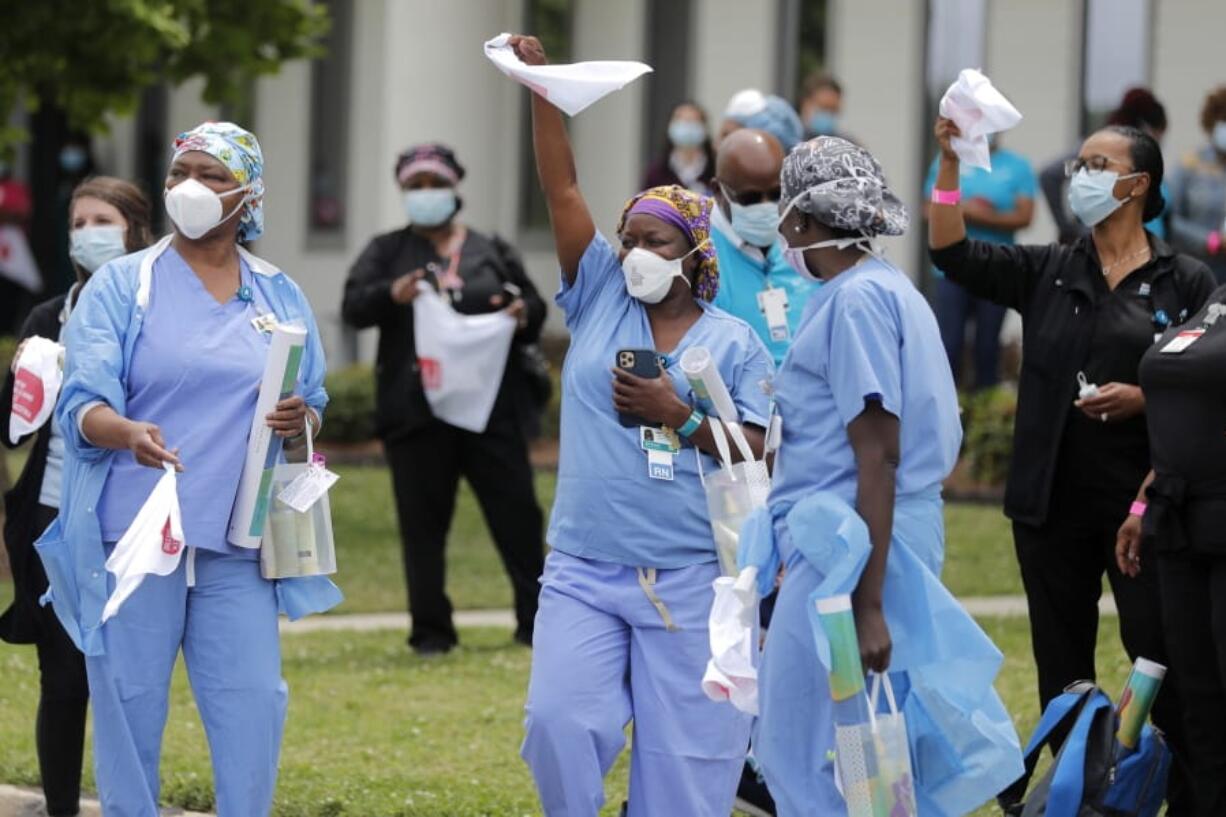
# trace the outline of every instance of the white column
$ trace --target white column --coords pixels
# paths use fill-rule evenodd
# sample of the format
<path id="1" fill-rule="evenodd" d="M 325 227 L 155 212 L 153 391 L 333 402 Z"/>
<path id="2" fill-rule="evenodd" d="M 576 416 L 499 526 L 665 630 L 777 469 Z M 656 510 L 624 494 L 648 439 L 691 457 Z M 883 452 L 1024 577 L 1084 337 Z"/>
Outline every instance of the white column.
<path id="1" fill-rule="evenodd" d="M 1169 125 L 1164 144 L 1168 173 L 1187 153 L 1206 145 L 1207 139 L 1199 120 L 1205 97 L 1213 88 L 1226 83 L 1226 52 L 1222 45 L 1222 35 L 1226 30 L 1226 4 L 1220 0 L 1154 0 L 1153 76 L 1155 93 L 1166 107 Z"/>
<path id="2" fill-rule="evenodd" d="M 692 66 L 694 97 L 708 112 L 713 130 L 718 131 L 724 108 L 733 94 L 747 88 L 757 88 L 767 93 L 773 92 L 775 81 L 775 60 L 777 47 L 778 3 L 765 0 L 692 0 L 693 30 L 690 41 L 693 57 Z"/>
<path id="3" fill-rule="evenodd" d="M 919 196 L 927 160 L 921 154 L 924 129 L 931 125 L 923 120 L 924 4 L 889 0 L 828 0 L 828 57 L 831 69 L 844 87 L 844 121 L 847 131 L 872 153 L 884 167 L 888 182 L 912 212 L 912 225 L 907 235 L 885 241 L 891 259 L 913 275 L 923 226 L 919 217 Z"/>
<path id="4" fill-rule="evenodd" d="M 1032 164 L 1037 175 L 1046 164 L 1074 148 L 1080 141 L 1079 126 L 1081 99 L 1080 55 L 1082 42 L 1081 5 L 1063 0 L 1030 0 L 1024 3 L 991 3 L 989 9 L 986 71 L 995 84 L 1014 104 L 1024 116 L 1022 123 L 1002 137 L 1002 145 L 1025 156 Z M 1036 191 L 1035 219 L 1030 227 L 1017 235 L 1020 243 L 1044 243 L 1057 238 L 1054 223 L 1040 191 Z"/>

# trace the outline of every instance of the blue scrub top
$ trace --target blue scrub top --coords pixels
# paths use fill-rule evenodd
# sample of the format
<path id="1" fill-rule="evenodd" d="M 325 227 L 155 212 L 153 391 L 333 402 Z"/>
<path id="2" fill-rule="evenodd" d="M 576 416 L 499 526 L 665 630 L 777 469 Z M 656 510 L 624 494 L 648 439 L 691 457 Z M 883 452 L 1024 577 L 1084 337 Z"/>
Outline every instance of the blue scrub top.
<path id="1" fill-rule="evenodd" d="M 955 465 L 962 435 L 955 387 L 931 307 L 903 272 L 882 260 L 871 258 L 826 282 L 811 298 L 801 327 L 775 381 L 775 401 L 782 420 L 782 443 L 776 459 L 771 504 L 797 501 L 816 491 L 831 491 L 855 507 L 858 471 L 846 427 L 874 400 L 900 419 L 900 461 L 896 475 L 896 494 L 901 497 L 936 491 Z"/>
<path id="2" fill-rule="evenodd" d="M 694 449 L 687 444 L 674 459 L 674 480 L 650 479 L 638 428 L 623 428 L 612 403 L 612 371 L 618 349 L 655 349 L 645 306 L 627 293 L 618 256 L 605 238 L 597 232 L 582 258 L 574 285 L 563 284 L 556 301 L 564 313 L 572 341 L 562 370 L 562 400 L 558 486 L 547 539 L 551 547 L 573 556 L 639 567 L 676 568 L 717 560 Z M 768 383 L 774 370 L 768 352 L 748 324 L 700 300 L 703 313 L 668 357 L 668 371 L 678 395 L 691 404 L 695 401 L 677 361 L 688 347 L 704 346 L 710 351 L 744 422 L 765 427 L 769 411 Z M 714 460 L 704 456 L 704 469 L 716 468 Z"/>
<path id="3" fill-rule="evenodd" d="M 126 382 L 127 416 L 133 419 L 158 425 L 168 448 L 178 448 L 185 470 L 177 479 L 186 543 L 197 548 L 257 557 L 258 551 L 228 545 L 226 534 L 246 454 L 247 442 L 270 338 L 252 325 L 253 319 L 272 310 L 254 284 L 248 263 L 240 261 L 241 282 L 252 294 L 252 301 L 239 300 L 237 292 L 224 304 L 218 302 L 172 246 L 155 261 L 152 272 L 156 285 L 152 287 L 142 330 L 136 341 Z M 115 452 L 98 507 L 103 541 L 117 541 L 125 532 L 163 472 L 138 464 L 130 450 Z"/>
<path id="4" fill-rule="evenodd" d="M 979 198 L 987 200 L 998 212 L 1007 213 L 1015 211 L 1017 197 L 1032 198 L 1036 196 L 1037 178 L 1029 162 L 1020 154 L 1004 149 L 998 149 L 991 153 L 992 170 L 988 171 L 962 163 L 960 171 L 960 187 L 963 199 Z M 966 230 L 968 237 L 1000 244 L 1014 244 L 1014 232 L 968 224 Z M 939 157 L 932 162 L 925 184 L 924 195 L 927 200 L 935 184 L 939 165 Z"/>
<path id="5" fill-rule="evenodd" d="M 769 248 L 764 260 L 747 254 L 719 229 L 712 229 L 711 234 L 717 253 L 720 283 L 714 305 L 745 321 L 753 328 L 770 352 L 776 366 L 781 364 L 801 321 L 808 299 L 818 285 L 801 277 L 787 262 L 777 242 Z M 758 294 L 769 286 L 784 290 L 788 298 L 787 319 L 791 337 L 786 340 L 773 340 L 763 311 L 758 304 Z"/>

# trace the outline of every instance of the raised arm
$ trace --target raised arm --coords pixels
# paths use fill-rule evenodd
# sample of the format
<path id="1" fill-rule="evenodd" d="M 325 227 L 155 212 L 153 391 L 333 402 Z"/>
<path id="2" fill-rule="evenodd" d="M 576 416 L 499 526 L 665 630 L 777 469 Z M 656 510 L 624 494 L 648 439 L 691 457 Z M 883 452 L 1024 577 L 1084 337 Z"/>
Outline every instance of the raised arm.
<path id="1" fill-rule="evenodd" d="M 579 263 L 595 233 L 595 226 L 588 207 L 579 188 L 573 153 L 561 112 L 538 94 L 533 94 L 532 109 L 534 150 L 540 183 L 545 194 L 554 235 L 557 256 L 567 284 L 573 284 L 578 273 Z M 547 59 L 540 41 L 536 37 L 515 35 L 508 41 L 518 57 L 527 65 L 546 65 Z"/>
<path id="2" fill-rule="evenodd" d="M 934 189 L 938 191 L 958 191 L 960 186 L 960 165 L 958 157 L 951 147 L 950 139 L 961 134 L 954 121 L 939 116 L 934 129 L 940 150 L 939 162 Z M 966 238 L 966 227 L 961 204 L 949 205 L 937 205 L 929 207 L 929 246 L 936 251 L 952 245 Z"/>

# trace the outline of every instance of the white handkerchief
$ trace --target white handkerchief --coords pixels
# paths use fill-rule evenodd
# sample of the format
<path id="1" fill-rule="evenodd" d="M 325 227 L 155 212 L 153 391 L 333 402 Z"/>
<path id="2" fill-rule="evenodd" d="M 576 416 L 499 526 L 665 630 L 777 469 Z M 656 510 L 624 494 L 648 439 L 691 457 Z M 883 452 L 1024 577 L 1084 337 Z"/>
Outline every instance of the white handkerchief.
<path id="1" fill-rule="evenodd" d="M 958 78 L 945 93 L 939 104 L 940 114 L 956 123 L 963 136 L 951 140 L 951 145 L 963 163 L 991 171 L 988 135 L 1014 128 L 1022 119 L 1021 113 L 995 88 L 984 74 L 974 69 L 962 69 Z"/>
<path id="2" fill-rule="evenodd" d="M 521 61 L 508 44 L 510 34 L 504 33 L 484 43 L 484 54 L 504 73 L 532 90 L 569 115 L 573 116 L 610 93 L 619 89 L 653 69 L 644 63 L 631 61 L 593 61 L 561 65 L 530 66 Z"/>
<path id="3" fill-rule="evenodd" d="M 135 592 L 148 574 L 164 576 L 173 573 L 177 568 L 182 555 L 184 540 L 180 507 L 177 495 L 176 471 L 172 465 L 164 464 L 165 471 L 106 561 L 106 569 L 116 576 L 116 585 L 105 606 L 101 620 L 104 623 L 117 613 L 125 600 Z"/>
<path id="4" fill-rule="evenodd" d="M 757 601 L 756 593 L 746 593 L 736 587 L 731 577 L 720 577 L 713 583 L 715 596 L 709 616 L 709 638 L 712 655 L 702 681 L 703 692 L 712 700 L 729 702 L 740 711 L 754 715 L 758 715 L 758 690 L 757 671 L 754 665 L 755 646 L 754 641 Z"/>

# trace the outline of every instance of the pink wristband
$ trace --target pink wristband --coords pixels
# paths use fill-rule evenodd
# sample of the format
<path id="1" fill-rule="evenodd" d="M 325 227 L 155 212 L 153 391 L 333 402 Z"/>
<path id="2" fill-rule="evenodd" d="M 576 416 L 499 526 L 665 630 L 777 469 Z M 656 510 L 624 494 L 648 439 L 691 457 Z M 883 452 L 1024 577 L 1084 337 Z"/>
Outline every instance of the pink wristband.
<path id="1" fill-rule="evenodd" d="M 1206 241 L 1206 248 L 1209 254 L 1216 254 L 1221 250 L 1223 242 L 1221 231 L 1213 231 L 1208 234 Z"/>
<path id="2" fill-rule="evenodd" d="M 1144 516 L 1147 507 L 1147 503 L 1140 501 L 1134 501 L 1130 507 L 1129 516 Z"/>
<path id="3" fill-rule="evenodd" d="M 932 203 L 943 205 L 956 205 L 960 203 L 961 199 L 961 193 L 960 189 L 948 190 L 942 190 L 934 187 L 931 193 L 931 199 Z"/>

